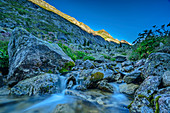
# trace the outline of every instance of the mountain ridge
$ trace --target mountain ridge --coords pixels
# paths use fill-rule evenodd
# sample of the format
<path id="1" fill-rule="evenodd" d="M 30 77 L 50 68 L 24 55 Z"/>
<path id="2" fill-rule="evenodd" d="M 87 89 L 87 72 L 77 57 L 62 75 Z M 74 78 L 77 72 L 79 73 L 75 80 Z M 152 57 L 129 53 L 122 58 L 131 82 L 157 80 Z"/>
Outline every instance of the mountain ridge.
<path id="1" fill-rule="evenodd" d="M 42 8 L 57 14 L 65 19 L 81 28 L 83 30 L 94 35 L 95 37 L 96 35 L 100 36 L 105 39 L 105 40 L 111 42 L 109 41 L 114 42 L 118 44 L 123 43 L 125 43 L 131 45 L 129 42 L 125 41 L 120 41 L 117 39 L 115 39 L 106 31 L 104 29 L 97 31 L 92 30 L 91 28 L 82 22 L 80 22 L 73 17 L 70 16 L 64 13 L 57 9 L 56 8 L 45 1 L 43 0 L 27 0 L 29 1 L 41 7 L 42 7 Z"/>

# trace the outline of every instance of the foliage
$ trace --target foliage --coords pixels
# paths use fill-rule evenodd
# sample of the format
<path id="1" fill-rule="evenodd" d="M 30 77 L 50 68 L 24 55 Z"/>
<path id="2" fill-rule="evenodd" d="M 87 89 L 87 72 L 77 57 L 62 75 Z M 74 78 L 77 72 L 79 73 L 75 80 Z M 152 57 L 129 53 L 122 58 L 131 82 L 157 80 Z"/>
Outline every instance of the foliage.
<path id="1" fill-rule="evenodd" d="M 81 59 L 85 56 L 88 55 L 84 52 L 80 51 L 76 51 L 77 59 Z"/>
<path id="2" fill-rule="evenodd" d="M 115 61 L 117 59 L 115 58 L 111 58 L 111 61 Z"/>
<path id="3" fill-rule="evenodd" d="M 61 73 L 67 72 L 72 69 L 73 66 L 74 68 L 75 64 L 75 63 L 71 61 L 68 62 L 64 64 L 66 65 L 63 66 L 61 70 L 58 71 Z"/>
<path id="4" fill-rule="evenodd" d="M 103 54 L 101 55 L 103 55 L 105 59 L 111 59 L 111 57 L 107 55 Z"/>
<path id="5" fill-rule="evenodd" d="M 92 56 L 86 56 L 82 59 L 85 60 L 90 60 L 94 61 L 96 59 Z"/>
<path id="6" fill-rule="evenodd" d="M 8 41 L 0 41 L 0 46 L 1 44 L 0 49 L 0 67 L 8 67 L 9 63 L 8 49 Z"/>
<path id="7" fill-rule="evenodd" d="M 163 25 L 162 24 L 161 29 L 158 29 L 154 31 L 152 30 L 145 30 L 144 33 L 140 33 L 139 35 L 140 37 L 132 43 L 135 43 L 135 45 L 133 46 L 131 55 L 129 57 L 130 60 L 138 60 L 143 58 L 147 58 L 149 54 L 150 54 L 156 51 L 157 48 L 159 47 L 160 43 L 161 42 L 166 45 L 169 45 L 170 44 L 169 40 L 170 36 L 170 31 L 165 29 L 165 25 Z M 152 26 L 155 28 L 156 28 L 156 26 Z M 169 27 L 168 24 L 167 27 Z"/>
<path id="8" fill-rule="evenodd" d="M 91 56 L 88 56 L 88 54 L 84 52 L 80 51 L 75 51 L 70 48 L 67 46 L 61 43 L 58 43 L 58 44 L 62 49 L 71 59 L 75 61 L 75 60 L 79 59 L 88 60 L 95 60 L 95 58 Z"/>

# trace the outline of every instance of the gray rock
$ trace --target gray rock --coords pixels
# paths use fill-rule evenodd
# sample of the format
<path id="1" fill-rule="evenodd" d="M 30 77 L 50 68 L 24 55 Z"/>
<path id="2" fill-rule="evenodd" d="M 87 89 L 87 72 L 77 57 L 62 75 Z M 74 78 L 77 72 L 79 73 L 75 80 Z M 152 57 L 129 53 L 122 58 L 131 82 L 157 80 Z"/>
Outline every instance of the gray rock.
<path id="1" fill-rule="evenodd" d="M 72 75 L 67 78 L 66 86 L 67 84 L 67 89 L 69 89 L 73 87 L 75 84 L 76 86 L 76 79 L 74 75 Z"/>
<path id="2" fill-rule="evenodd" d="M 140 86 L 139 85 L 131 84 L 123 84 L 119 85 L 120 92 L 123 93 L 131 95 L 135 93 L 136 89 Z"/>
<path id="3" fill-rule="evenodd" d="M 97 88 L 103 91 L 109 92 L 112 93 L 114 92 L 114 87 L 107 82 L 106 80 L 101 80 L 103 81 L 100 81 L 96 84 L 98 85 Z"/>
<path id="4" fill-rule="evenodd" d="M 136 67 L 140 67 L 140 66 L 144 65 L 146 60 L 144 59 L 142 59 L 138 61 L 133 65 Z"/>
<path id="5" fill-rule="evenodd" d="M 154 112 L 152 112 L 153 110 L 153 109 L 147 106 L 151 105 L 150 104 L 150 102 L 144 97 L 135 97 L 135 98 L 132 104 L 131 105 L 130 112 L 133 113 L 142 113 L 148 111 L 152 113 Z"/>
<path id="6" fill-rule="evenodd" d="M 103 55 L 98 55 L 94 56 L 95 58 L 94 62 L 95 61 L 99 63 L 105 62 L 105 59 Z"/>
<path id="7" fill-rule="evenodd" d="M 45 72 L 49 72 L 58 73 L 58 69 L 59 71 L 63 66 L 64 68 L 65 63 L 70 62 L 70 61 L 73 62 L 71 58 L 67 56 L 57 44 L 51 44 L 45 41 L 43 41 L 37 38 L 28 32 L 24 29 L 20 28 L 15 28 L 13 32 L 13 36 L 11 38 L 8 46 L 9 58 L 9 72 L 8 77 L 9 85 L 12 85 L 17 83 L 18 82 L 27 78 L 33 77 L 40 74 L 41 73 Z"/>
<path id="8" fill-rule="evenodd" d="M 0 96 L 8 96 L 10 92 L 10 91 L 7 86 L 4 86 L 0 88 Z"/>
<path id="9" fill-rule="evenodd" d="M 82 65 L 85 69 L 93 69 L 95 67 L 93 63 L 89 60 L 87 60 L 83 62 Z"/>
<path id="10" fill-rule="evenodd" d="M 135 97 L 139 95 L 143 95 L 147 97 L 148 97 L 154 93 L 156 91 L 158 91 L 158 86 L 159 86 L 161 82 L 161 78 L 158 76 L 149 76 L 149 77 L 145 79 L 141 85 L 140 85 L 135 94 Z"/>
<path id="11" fill-rule="evenodd" d="M 127 60 L 126 57 L 122 56 L 116 56 L 115 59 L 116 57 L 116 62 L 123 62 Z"/>
<path id="12" fill-rule="evenodd" d="M 130 61 L 126 61 L 122 63 L 122 67 L 132 65 L 132 62 Z"/>
<path id="13" fill-rule="evenodd" d="M 149 76 L 161 76 L 163 75 L 165 71 L 170 70 L 170 54 L 164 53 L 154 53 L 150 54 L 145 63 L 142 73 L 143 73 L 143 77 L 146 78 Z"/>
<path id="14" fill-rule="evenodd" d="M 130 72 L 135 68 L 131 65 L 129 66 L 127 66 L 123 68 L 125 72 Z"/>
<path id="15" fill-rule="evenodd" d="M 166 71 L 166 73 L 165 71 L 162 77 L 163 83 L 163 84 L 165 87 L 168 86 L 170 86 L 170 71 Z"/>
<path id="16" fill-rule="evenodd" d="M 169 105 L 170 101 L 170 87 L 168 87 L 158 90 L 157 94 L 154 96 L 154 99 L 159 101 L 157 101 L 158 102 L 159 108 L 159 113 L 169 113 L 170 109 L 170 103 Z M 156 102 L 155 103 L 155 108 L 156 106 Z"/>
<path id="17" fill-rule="evenodd" d="M 73 88 L 76 90 L 84 91 L 88 89 L 83 85 L 77 85 Z"/>
<path id="18" fill-rule="evenodd" d="M 141 71 L 137 70 L 132 71 L 134 72 L 128 73 L 126 74 L 123 79 L 127 84 L 132 83 L 137 83 L 142 81 L 141 77 L 140 79 L 141 73 Z"/>
<path id="19" fill-rule="evenodd" d="M 146 106 L 142 106 L 141 109 L 141 113 L 154 113 L 153 109 Z"/>
<path id="20" fill-rule="evenodd" d="M 35 95 L 39 95 L 48 93 L 49 95 L 49 93 L 53 94 L 51 93 L 61 92 L 60 88 L 60 84 L 59 75 L 51 74 L 42 74 L 44 75 L 34 76 L 36 77 L 26 79 L 19 82 L 15 86 L 11 88 L 10 93 L 10 94 L 19 96 L 26 95 L 31 96 Z"/>

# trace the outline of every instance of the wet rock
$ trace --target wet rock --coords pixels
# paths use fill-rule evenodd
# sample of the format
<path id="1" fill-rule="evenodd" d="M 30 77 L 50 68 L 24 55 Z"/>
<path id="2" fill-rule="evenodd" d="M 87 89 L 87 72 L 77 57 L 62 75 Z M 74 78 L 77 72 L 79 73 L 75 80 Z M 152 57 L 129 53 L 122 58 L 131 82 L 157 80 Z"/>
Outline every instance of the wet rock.
<path id="1" fill-rule="evenodd" d="M 73 62 L 71 58 L 67 56 L 57 44 L 51 44 L 45 41 L 43 41 L 37 38 L 28 32 L 24 29 L 20 28 L 15 28 L 13 32 L 13 35 L 10 40 L 8 48 L 9 56 L 9 72 L 8 77 L 9 85 L 12 84 L 14 84 L 13 85 L 22 80 L 39 75 L 40 73 L 47 72 L 58 73 L 58 70 L 61 70 L 63 66 L 64 67 L 66 63 L 71 62 Z"/>
<path id="2" fill-rule="evenodd" d="M 164 53 L 152 53 L 152 55 L 151 53 L 147 59 L 142 72 L 143 73 L 143 77 L 146 78 L 149 76 L 161 76 L 165 73 L 163 72 L 170 70 L 170 54 Z"/>
<path id="3" fill-rule="evenodd" d="M 141 85 L 140 85 L 135 94 L 135 97 L 139 95 L 143 95 L 147 97 L 148 97 L 154 93 L 156 91 L 158 91 L 158 86 L 159 86 L 161 82 L 161 78 L 158 76 L 149 76 L 149 77 L 145 79 Z"/>
<path id="4" fill-rule="evenodd" d="M 10 91 L 7 86 L 4 86 L 0 88 L 0 96 L 8 96 L 10 92 Z"/>
<path id="5" fill-rule="evenodd" d="M 87 60 L 83 62 L 82 65 L 84 68 L 85 69 L 93 69 L 95 67 L 93 63 L 89 60 Z"/>
<path id="6" fill-rule="evenodd" d="M 133 72 L 125 74 L 124 78 L 123 79 L 127 84 L 132 83 L 137 83 L 142 81 L 141 76 L 140 78 L 141 74 L 141 71 L 138 70 L 134 70 Z"/>
<path id="7" fill-rule="evenodd" d="M 76 79 L 74 75 L 72 75 L 68 77 L 67 80 L 67 84 L 66 82 L 67 88 L 68 89 L 69 89 L 73 87 L 75 84 L 76 86 Z"/>
<path id="8" fill-rule="evenodd" d="M 130 95 L 134 94 L 137 89 L 139 86 L 140 85 L 130 84 L 121 84 L 119 87 L 121 93 L 129 94 Z"/>
<path id="9" fill-rule="evenodd" d="M 116 56 L 115 59 L 116 57 L 116 62 L 121 62 L 119 63 L 126 61 L 127 60 L 126 57 L 122 56 Z"/>
<path id="10" fill-rule="evenodd" d="M 166 73 L 165 71 L 162 77 L 163 82 L 163 86 L 166 86 L 164 87 L 169 86 L 170 86 L 170 71 L 166 71 Z"/>
<path id="11" fill-rule="evenodd" d="M 114 87 L 107 82 L 106 80 L 101 80 L 103 81 L 100 81 L 96 84 L 98 85 L 97 88 L 103 91 L 109 92 L 112 93 L 114 92 Z"/>
<path id="12" fill-rule="evenodd" d="M 10 93 L 11 95 L 15 95 L 19 96 L 26 95 L 30 96 L 37 95 L 46 94 L 46 93 L 50 94 L 58 92 L 62 92 L 60 90 L 60 86 L 59 75 L 53 74 L 44 74 L 42 75 L 37 76 L 30 78 L 26 79 L 19 82 L 15 86 L 11 88 Z"/>
<path id="13" fill-rule="evenodd" d="M 76 90 L 84 91 L 88 89 L 83 85 L 77 85 L 73 88 Z"/>

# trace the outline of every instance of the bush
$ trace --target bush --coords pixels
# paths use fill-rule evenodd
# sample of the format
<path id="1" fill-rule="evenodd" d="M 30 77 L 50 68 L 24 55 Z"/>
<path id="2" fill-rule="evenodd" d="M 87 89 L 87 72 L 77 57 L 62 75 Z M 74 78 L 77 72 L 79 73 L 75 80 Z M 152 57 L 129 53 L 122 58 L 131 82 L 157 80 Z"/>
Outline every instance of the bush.
<path id="1" fill-rule="evenodd" d="M 84 52 L 80 51 L 76 51 L 77 59 L 81 59 L 85 56 L 88 55 Z"/>
<path id="2" fill-rule="evenodd" d="M 9 63 L 8 49 L 8 41 L 5 42 L 1 41 L 0 42 L 0 46 L 1 44 L 0 51 L 0 67 L 8 67 Z"/>
<path id="3" fill-rule="evenodd" d="M 82 59 L 85 60 L 90 60 L 94 61 L 96 59 L 92 56 L 86 56 Z"/>
<path id="4" fill-rule="evenodd" d="M 58 44 L 62 49 L 65 53 L 66 54 L 73 60 L 75 61 L 77 58 L 76 54 L 75 53 L 72 49 L 61 43 L 58 43 Z"/>

